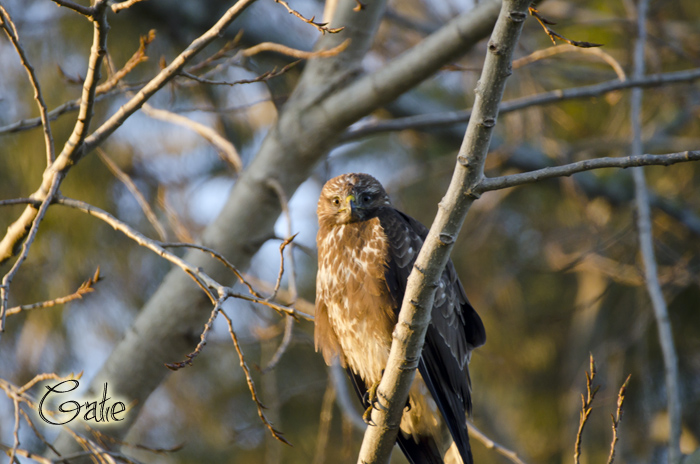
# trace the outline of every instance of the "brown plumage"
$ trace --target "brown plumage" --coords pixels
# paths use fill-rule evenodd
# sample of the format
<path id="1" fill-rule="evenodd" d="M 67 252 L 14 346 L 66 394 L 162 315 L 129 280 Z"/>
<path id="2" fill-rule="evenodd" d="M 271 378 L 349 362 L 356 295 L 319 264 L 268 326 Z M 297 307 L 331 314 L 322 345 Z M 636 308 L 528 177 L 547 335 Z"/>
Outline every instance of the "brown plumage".
<path id="1" fill-rule="evenodd" d="M 322 189 L 318 204 L 319 231 L 317 237 L 319 267 L 317 277 L 315 329 L 316 350 L 321 351 L 328 365 L 336 358 L 347 370 L 361 398 L 380 379 L 388 358 L 393 328 L 396 323 L 408 277 L 428 231 L 422 224 L 392 207 L 386 191 L 375 178 L 366 174 L 344 174 L 328 181 Z M 485 331 L 480 318 L 468 301 L 450 260 L 440 279 L 418 371 L 409 395 L 410 408 L 404 413 L 397 441 L 411 464 L 451 462 L 472 464 L 466 424 L 466 416 L 471 410 L 470 384 L 468 367 L 471 351 L 485 342 Z"/>

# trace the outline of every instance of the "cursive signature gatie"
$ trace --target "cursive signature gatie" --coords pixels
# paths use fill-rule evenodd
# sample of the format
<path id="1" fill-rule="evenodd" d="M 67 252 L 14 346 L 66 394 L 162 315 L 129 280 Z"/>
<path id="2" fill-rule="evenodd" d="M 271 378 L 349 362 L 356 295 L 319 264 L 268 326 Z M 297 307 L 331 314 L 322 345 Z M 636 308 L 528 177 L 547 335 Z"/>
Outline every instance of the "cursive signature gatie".
<path id="1" fill-rule="evenodd" d="M 108 385 L 104 383 L 103 393 L 101 401 L 86 401 L 80 402 L 73 400 L 66 400 L 59 404 L 58 408 L 58 412 L 73 415 L 66 420 L 62 420 L 67 416 L 63 416 L 60 420 L 55 417 L 57 414 L 46 409 L 47 404 L 49 400 L 57 400 L 52 396 L 59 395 L 64 395 L 77 389 L 79 386 L 79 380 L 69 379 L 52 386 L 46 386 L 47 392 L 42 398 L 39 404 L 38 411 L 41 418 L 50 425 L 64 425 L 76 419 L 82 414 L 82 419 L 87 422 L 103 423 L 116 422 L 124 420 L 123 414 L 126 409 L 125 405 L 122 401 L 107 402 L 113 398 L 107 397 Z M 60 399 L 66 398 L 61 396 Z"/>

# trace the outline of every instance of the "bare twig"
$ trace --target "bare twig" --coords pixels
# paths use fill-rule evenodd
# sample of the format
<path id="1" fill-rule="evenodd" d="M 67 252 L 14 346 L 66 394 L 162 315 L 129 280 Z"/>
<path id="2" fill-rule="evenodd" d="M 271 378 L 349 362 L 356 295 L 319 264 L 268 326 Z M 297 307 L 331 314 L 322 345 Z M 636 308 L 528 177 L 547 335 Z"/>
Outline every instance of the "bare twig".
<path id="1" fill-rule="evenodd" d="M 41 122 L 43 129 L 46 149 L 47 167 L 55 160 L 54 143 L 50 124 L 46 105 L 43 98 L 39 82 L 35 72 L 24 51 L 20 43 L 18 34 L 15 26 L 5 8 L 0 5 L 0 25 L 5 31 L 17 52 L 24 67 L 28 75 L 30 83 L 34 91 L 34 98 L 39 109 Z"/>
<path id="2" fill-rule="evenodd" d="M 118 3 L 111 4 L 111 8 L 114 13 L 118 13 L 122 10 L 129 8 L 135 4 L 139 3 L 146 0 L 128 0 Z"/>
<path id="3" fill-rule="evenodd" d="M 214 303 L 219 299 L 211 291 L 215 291 L 221 295 L 225 292 L 225 288 L 216 282 L 203 272 L 176 255 L 163 248 L 158 241 L 153 240 L 145 236 L 105 211 L 82 201 L 61 197 L 56 200 L 56 203 L 76 209 L 98 218 L 112 226 L 116 230 L 121 232 L 141 246 L 148 248 L 163 258 L 178 266 L 189 275 L 201 287 Z"/>
<path id="4" fill-rule="evenodd" d="M 288 285 L 288 289 L 290 297 L 290 304 L 295 304 L 297 298 L 296 277 L 293 240 L 299 234 L 292 234 L 292 223 L 288 200 L 280 183 L 274 178 L 267 179 L 267 184 L 277 195 L 284 215 L 287 223 L 287 234 L 288 238 L 282 241 L 279 249 L 280 255 L 280 268 L 272 294 L 266 299 L 269 301 L 275 299 L 278 293 L 284 271 L 284 264 L 285 260 L 284 255 L 285 248 L 289 245 L 287 249 L 289 266 Z M 268 372 L 275 367 L 291 343 L 294 325 L 294 321 L 291 317 L 287 317 L 282 341 L 272 358 L 266 367 L 260 371 L 264 374 Z"/>
<path id="5" fill-rule="evenodd" d="M 293 330 L 295 322 L 294 318 L 288 315 L 285 319 L 285 326 L 282 341 L 269 362 L 265 367 L 259 370 L 262 374 L 266 374 L 276 367 L 282 356 L 286 351 L 291 343 L 293 336 Z"/>
<path id="6" fill-rule="evenodd" d="M 234 81 L 214 80 L 207 79 L 182 71 L 180 75 L 202 84 L 231 86 L 248 84 L 266 81 L 279 76 L 285 73 L 302 61 L 298 60 L 288 64 L 278 70 L 274 67 L 271 71 L 267 71 L 256 77 L 251 79 L 243 79 Z"/>
<path id="7" fill-rule="evenodd" d="M 574 454 L 574 463 L 579 464 L 581 451 L 581 442 L 583 430 L 592 410 L 592 405 L 595 395 L 598 391 L 600 386 L 595 386 L 593 389 L 593 383 L 596 373 L 596 368 L 594 359 L 591 353 L 589 362 L 590 364 L 589 371 L 586 372 L 586 387 L 587 395 L 585 396 L 581 394 L 582 407 L 580 413 L 579 427 L 577 431 Z"/>
<path id="8" fill-rule="evenodd" d="M 611 443 L 611 448 L 607 464 L 613 464 L 615 455 L 616 447 L 618 440 L 618 429 L 622 414 L 623 405 L 628 384 L 631 377 L 631 373 L 626 379 L 619 391 L 618 396 L 616 415 L 611 414 L 612 424 L 612 431 L 613 437 Z"/>
<path id="9" fill-rule="evenodd" d="M 614 80 L 592 85 L 561 90 L 556 90 L 510 100 L 502 103 L 499 108 L 499 115 L 531 107 L 575 99 L 596 97 L 612 92 L 629 88 L 646 87 L 653 87 L 671 84 L 691 82 L 700 79 L 700 68 L 650 75 L 639 78 L 630 78 L 624 81 Z M 414 116 L 384 120 L 361 124 L 346 131 L 341 138 L 342 141 L 349 141 L 378 133 L 411 129 L 423 129 L 467 122 L 470 118 L 473 110 L 469 110 Z"/>
<path id="10" fill-rule="evenodd" d="M 268 429 L 274 438 L 286 444 L 292 446 L 283 436 L 282 433 L 274 428 L 265 415 L 263 410 L 264 406 L 260 401 L 258 397 L 254 383 L 237 338 L 233 328 L 232 322 L 228 315 L 222 310 L 220 312 L 227 322 L 230 335 L 239 358 L 240 365 L 244 372 L 250 393 L 253 400 L 256 405 L 258 414 L 262 422 Z"/>
<path id="11" fill-rule="evenodd" d="M 147 219 L 163 242 L 167 240 L 167 234 L 162 224 L 161 224 L 152 208 L 129 175 L 124 172 L 100 147 L 97 150 L 99 157 L 116 178 L 122 182 L 132 194 L 137 201 Z"/>
<path id="12" fill-rule="evenodd" d="M 4 332 L 6 314 L 9 295 L 9 288 L 12 280 L 27 257 L 32 243 L 38 231 L 39 226 L 44 216 L 58 189 L 60 182 L 60 176 L 56 176 L 45 199 L 41 203 L 36 215 L 33 219 L 27 238 L 22 245 L 22 249 L 18 258 L 8 272 L 3 278 L 0 287 L 0 333 Z"/>
<path id="13" fill-rule="evenodd" d="M 246 286 L 251 294 L 255 297 L 261 299 L 265 299 L 262 295 L 254 289 L 254 288 L 230 261 L 227 260 L 223 255 L 208 247 L 202 245 L 190 243 L 160 243 L 160 246 L 166 248 L 183 247 L 201 250 L 208 253 L 225 265 L 228 269 L 232 271 L 239 281 Z"/>
<path id="14" fill-rule="evenodd" d="M 315 22 L 315 16 L 313 16 L 309 19 L 305 18 L 305 17 L 295 10 L 291 8 L 287 2 L 283 0 L 275 0 L 275 2 L 282 5 L 286 8 L 289 13 L 295 16 L 305 22 L 312 25 L 317 29 L 323 34 L 327 32 L 332 33 L 337 33 L 343 30 L 345 27 L 335 28 L 329 28 L 328 23 L 320 22 Z"/>
<path id="15" fill-rule="evenodd" d="M 192 352 L 186 355 L 186 359 L 182 361 L 173 363 L 166 363 L 165 366 L 171 370 L 176 371 L 187 366 L 191 366 L 194 358 L 200 354 L 206 342 L 207 336 L 211 329 L 216 318 L 220 311 L 223 304 L 228 297 L 228 295 L 224 295 L 219 298 L 211 312 L 210 317 L 200 335 L 200 341 Z"/>
<path id="16" fill-rule="evenodd" d="M 98 267 L 94 275 L 84 282 L 81 285 L 75 292 L 69 295 L 51 300 L 32 304 L 13 307 L 8 309 L 5 316 L 10 316 L 21 312 L 35 309 L 52 307 L 58 305 L 64 304 L 77 299 L 82 299 L 83 296 L 94 291 L 93 285 L 101 279 L 99 267 Z"/>
<path id="17" fill-rule="evenodd" d="M 190 74 L 193 74 L 205 68 L 212 63 L 217 60 L 228 56 L 228 52 L 236 48 L 240 42 L 244 32 L 241 28 L 236 34 L 233 40 L 227 42 L 216 52 L 195 65 L 188 67 L 185 71 Z"/>
<path id="18" fill-rule="evenodd" d="M 92 17 L 95 13 L 94 7 L 88 7 L 78 4 L 74 3 L 73 1 L 67 0 L 53 0 L 57 5 L 61 6 L 66 7 L 79 13 L 87 17 Z"/>
<path id="19" fill-rule="evenodd" d="M 620 63 L 611 55 L 600 48 L 582 48 L 563 44 L 536 51 L 525 57 L 513 61 L 513 68 L 517 69 L 532 63 L 558 54 L 567 53 L 575 53 L 594 56 L 599 58 L 606 62 L 614 71 L 620 81 L 626 81 L 626 75 Z"/>
<path id="20" fill-rule="evenodd" d="M 349 39 L 347 39 L 337 46 L 329 49 L 324 49 L 316 51 L 306 51 L 294 49 L 281 44 L 270 42 L 263 42 L 242 51 L 241 54 L 244 57 L 249 57 L 262 52 L 274 52 L 295 58 L 300 59 L 323 58 L 337 55 L 346 49 L 350 43 Z"/>
<path id="21" fill-rule="evenodd" d="M 644 170 L 640 167 L 632 170 L 635 187 L 635 201 L 637 209 L 637 225 L 639 236 L 639 245 L 643 263 L 647 291 L 650 297 L 656 321 L 664 361 L 669 429 L 668 460 L 669 464 L 678 464 L 681 458 L 680 444 L 682 412 L 678 375 L 678 362 L 668 310 L 659 281 L 657 265 L 653 243 L 653 235 L 649 195 L 646 185 Z M 637 8 L 637 28 L 638 34 L 634 50 L 634 67 L 633 76 L 638 79 L 644 75 L 644 51 L 646 39 L 646 17 L 649 4 L 649 0 L 639 0 Z M 632 148 L 633 155 L 643 153 L 642 128 L 642 89 L 633 89 L 631 98 Z"/>
<path id="22" fill-rule="evenodd" d="M 625 157 L 611 157 L 591 159 L 554 167 L 549 167 L 529 172 L 492 178 L 485 178 L 475 187 L 474 192 L 479 194 L 489 191 L 503 189 L 552 178 L 572 175 L 577 173 L 596 169 L 616 167 L 623 168 L 651 165 L 662 165 L 666 166 L 682 162 L 700 160 L 700 150 L 658 155 L 649 154 L 637 155 L 632 155 Z"/>
<path id="23" fill-rule="evenodd" d="M 487 449 L 491 449 L 504 456 L 512 462 L 516 464 L 525 464 L 525 462 L 520 458 L 516 452 L 511 450 L 496 442 L 487 436 L 477 428 L 475 426 L 472 422 L 468 422 L 469 432 L 470 437 L 475 438 L 483 444 Z"/>
<path id="24" fill-rule="evenodd" d="M 28 130 L 38 127 L 42 125 L 41 117 L 22 119 L 13 123 L 0 127 L 0 135 Z M 48 121 L 54 121 L 64 114 L 75 111 L 80 108 L 80 99 L 75 100 L 64 103 L 55 108 L 48 113 Z M 95 101 L 98 102 L 108 97 L 118 94 L 119 92 L 115 90 L 110 91 L 96 96 Z M 136 88 L 140 87 L 138 84 Z"/>
<path id="25" fill-rule="evenodd" d="M 284 250 L 287 245 L 291 244 L 294 239 L 298 234 L 294 234 L 294 235 L 287 238 L 282 242 L 279 248 L 280 258 L 280 266 L 278 274 L 273 292 L 267 299 L 269 301 L 274 299 L 280 287 L 281 282 L 284 272 Z"/>
<path id="26" fill-rule="evenodd" d="M 538 10 L 531 6 L 529 9 L 529 13 L 534 17 L 535 17 L 555 45 L 557 38 L 573 46 L 584 48 L 600 47 L 604 44 L 600 44 L 582 41 L 577 41 L 571 40 L 557 33 L 548 26 L 557 24 L 547 19 L 540 14 Z"/>
<path id="27" fill-rule="evenodd" d="M 242 171 L 242 162 L 239 154 L 234 145 L 228 140 L 217 132 L 212 128 L 181 115 L 167 110 L 154 108 L 145 102 L 141 109 L 143 113 L 152 118 L 161 120 L 187 128 L 197 133 L 215 147 L 219 153 L 220 157 L 232 167 L 236 173 Z"/>
<path id="28" fill-rule="evenodd" d="M 95 93 L 98 94 L 102 94 L 110 91 L 120 83 L 124 77 L 130 73 L 139 64 L 148 60 L 148 56 L 146 54 L 147 47 L 156 38 L 156 31 L 152 29 L 149 32 L 147 36 L 140 36 L 139 47 L 124 65 L 123 67 L 112 74 L 107 81 L 97 86 Z"/>

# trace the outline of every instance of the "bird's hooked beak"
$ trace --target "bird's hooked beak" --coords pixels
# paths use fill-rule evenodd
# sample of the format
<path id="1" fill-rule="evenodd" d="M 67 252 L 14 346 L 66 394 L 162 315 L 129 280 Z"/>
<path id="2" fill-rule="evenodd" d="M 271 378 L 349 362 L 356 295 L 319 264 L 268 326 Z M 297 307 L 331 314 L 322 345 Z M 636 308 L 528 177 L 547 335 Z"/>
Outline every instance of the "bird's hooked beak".
<path id="1" fill-rule="evenodd" d="M 358 206 L 356 201 L 356 197 L 352 194 L 351 194 L 346 197 L 344 201 L 345 205 L 342 209 L 342 211 L 349 210 L 350 212 L 350 216 L 352 217 L 356 217 L 358 212 Z"/>

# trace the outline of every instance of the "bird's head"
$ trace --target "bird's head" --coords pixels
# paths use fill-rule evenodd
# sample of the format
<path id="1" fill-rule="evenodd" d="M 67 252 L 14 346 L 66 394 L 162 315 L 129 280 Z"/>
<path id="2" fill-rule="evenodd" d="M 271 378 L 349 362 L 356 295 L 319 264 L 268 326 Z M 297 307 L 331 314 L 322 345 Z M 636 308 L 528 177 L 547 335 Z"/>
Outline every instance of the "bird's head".
<path id="1" fill-rule="evenodd" d="M 317 208 L 317 212 L 320 225 L 332 226 L 367 220 L 375 216 L 380 207 L 390 206 L 390 200 L 382 185 L 372 176 L 362 173 L 353 173 L 339 176 L 328 181 L 322 189 Z"/>

